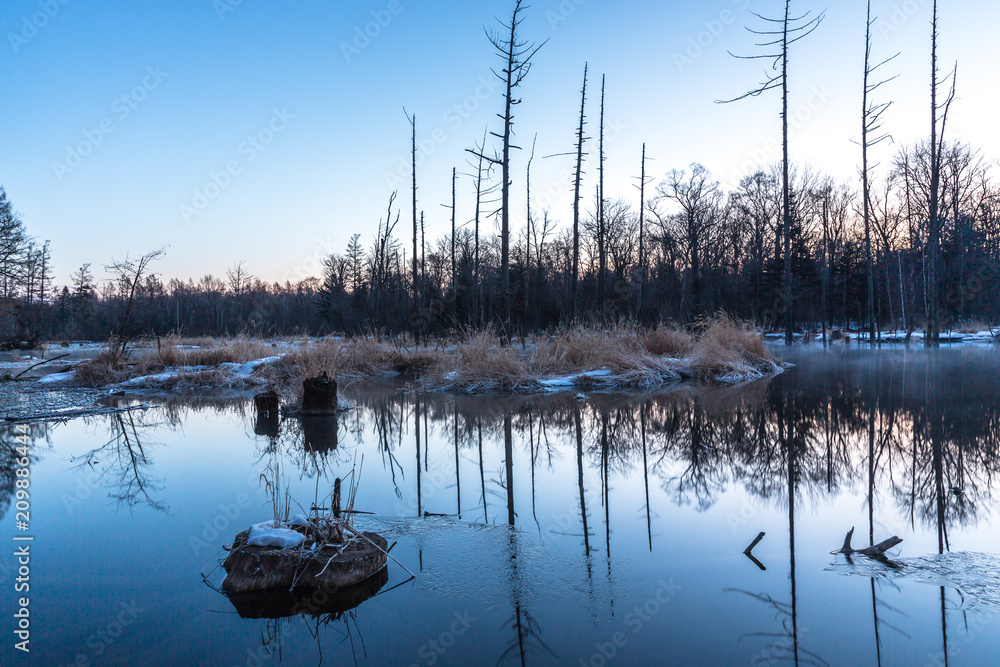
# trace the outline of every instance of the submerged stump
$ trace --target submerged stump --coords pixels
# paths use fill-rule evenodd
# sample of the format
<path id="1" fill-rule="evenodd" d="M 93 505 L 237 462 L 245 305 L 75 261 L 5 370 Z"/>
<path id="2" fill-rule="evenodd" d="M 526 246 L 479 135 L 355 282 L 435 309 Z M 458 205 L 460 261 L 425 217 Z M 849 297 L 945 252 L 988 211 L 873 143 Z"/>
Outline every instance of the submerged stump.
<path id="1" fill-rule="evenodd" d="M 339 410 L 337 390 L 337 383 L 324 372 L 321 376 L 307 379 L 303 381 L 303 399 L 300 414 L 317 416 L 336 415 Z"/>
<path id="2" fill-rule="evenodd" d="M 280 415 L 280 399 L 277 393 L 272 389 L 254 396 L 254 403 L 256 415 L 254 430 L 256 435 L 273 437 L 279 435 Z"/>
<path id="3" fill-rule="evenodd" d="M 375 533 L 363 533 L 365 538 L 345 544 L 329 543 L 317 549 L 306 547 L 286 548 L 249 545 L 249 530 L 238 534 L 231 550 L 222 566 L 227 573 L 221 589 L 228 593 L 243 593 L 255 591 L 305 589 L 323 589 L 327 591 L 336 591 L 355 585 L 373 575 L 386 566 L 388 545 L 386 539 Z"/>

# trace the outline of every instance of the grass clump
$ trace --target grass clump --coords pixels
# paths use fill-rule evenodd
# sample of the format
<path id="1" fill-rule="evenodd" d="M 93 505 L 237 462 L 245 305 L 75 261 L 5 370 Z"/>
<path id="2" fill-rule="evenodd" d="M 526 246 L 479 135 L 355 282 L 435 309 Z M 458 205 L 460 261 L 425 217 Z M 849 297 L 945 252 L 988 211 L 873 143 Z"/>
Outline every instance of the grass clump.
<path id="1" fill-rule="evenodd" d="M 697 338 L 690 354 L 691 370 L 701 379 L 725 382 L 734 382 L 758 378 L 767 374 L 780 371 L 782 367 L 778 360 L 766 345 L 759 332 L 749 324 L 736 321 L 724 315 L 720 315 L 702 325 L 703 331 Z"/>
<path id="2" fill-rule="evenodd" d="M 960 325 L 957 331 L 962 334 L 975 334 L 983 332 L 991 332 L 993 328 L 982 320 L 968 320 Z"/>

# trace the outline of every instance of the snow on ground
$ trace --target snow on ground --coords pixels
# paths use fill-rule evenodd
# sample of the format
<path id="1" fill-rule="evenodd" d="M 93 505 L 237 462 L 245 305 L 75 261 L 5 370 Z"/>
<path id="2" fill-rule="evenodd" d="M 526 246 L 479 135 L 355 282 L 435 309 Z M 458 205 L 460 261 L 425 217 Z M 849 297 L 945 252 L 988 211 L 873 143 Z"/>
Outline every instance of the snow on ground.
<path id="1" fill-rule="evenodd" d="M 229 362 L 213 366 L 200 365 L 196 366 L 171 367 L 155 374 L 137 377 L 112 386 L 117 389 L 154 388 L 177 384 L 186 380 L 197 383 L 199 373 L 218 372 L 229 378 L 231 384 L 254 384 L 259 382 L 254 376 L 255 371 L 266 365 L 273 363 L 281 359 L 283 355 L 278 355 L 243 363 L 235 363 Z M 226 384 L 217 380 L 213 380 L 213 384 Z"/>
<path id="2" fill-rule="evenodd" d="M 264 547 L 292 548 L 300 546 L 305 539 L 304 535 L 288 528 L 274 527 L 273 521 L 269 521 L 251 526 L 248 533 L 248 545 Z"/>
<path id="3" fill-rule="evenodd" d="M 601 369 L 581 373 L 544 379 L 538 381 L 539 385 L 546 389 L 563 389 L 576 386 L 585 383 L 589 380 L 612 376 L 612 371 L 605 369 Z"/>
<path id="4" fill-rule="evenodd" d="M 982 331 L 974 333 L 963 333 L 955 331 L 943 331 L 940 335 L 943 343 L 983 343 L 992 344 L 1000 338 L 1000 330 L 994 331 Z M 877 334 L 883 344 L 892 344 L 905 343 L 907 338 L 907 331 L 903 330 L 895 331 L 882 331 Z M 867 332 L 848 331 L 847 334 L 853 342 L 868 342 Z M 926 334 L 920 330 L 915 330 L 908 336 L 911 342 L 924 340 Z M 763 333 L 765 339 L 776 341 L 785 339 L 784 333 L 772 333 Z M 822 333 L 814 332 L 810 342 L 816 344 L 822 344 Z M 802 333 L 794 333 L 793 338 L 798 341 L 805 337 Z"/>
<path id="5" fill-rule="evenodd" d="M 49 374 L 41 377 L 37 380 L 38 384 L 57 384 L 72 381 L 76 375 L 76 371 L 68 371 L 66 372 Z"/>
<path id="6" fill-rule="evenodd" d="M 228 362 L 221 364 L 217 367 L 221 370 L 230 371 L 236 375 L 242 377 L 249 377 L 257 369 L 265 365 L 276 362 L 281 359 L 283 355 L 277 355 L 240 364 Z"/>
<path id="7" fill-rule="evenodd" d="M 136 388 L 149 387 L 170 382 L 179 378 L 186 374 L 194 372 L 207 370 L 211 367 L 205 366 L 191 366 L 187 367 L 168 368 L 159 373 L 150 375 L 137 377 L 117 384 L 116 387 L 121 388 Z"/>

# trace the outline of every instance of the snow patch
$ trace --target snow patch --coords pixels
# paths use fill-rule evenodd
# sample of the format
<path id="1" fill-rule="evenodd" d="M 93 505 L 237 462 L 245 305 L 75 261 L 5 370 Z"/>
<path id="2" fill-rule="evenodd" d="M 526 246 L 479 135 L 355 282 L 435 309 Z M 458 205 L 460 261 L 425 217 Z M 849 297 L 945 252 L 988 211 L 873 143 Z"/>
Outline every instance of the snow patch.
<path id="1" fill-rule="evenodd" d="M 37 383 L 42 384 L 54 384 L 72 381 L 76 375 L 76 371 L 69 371 L 67 372 L 51 374 L 42 377 L 37 380 Z"/>
<path id="2" fill-rule="evenodd" d="M 282 355 L 277 355 L 243 363 L 243 364 L 228 362 L 220 364 L 218 369 L 230 371 L 236 375 L 242 377 L 248 377 L 254 373 L 258 368 L 275 362 L 281 359 Z"/>
<path id="3" fill-rule="evenodd" d="M 553 389 L 573 387 L 586 381 L 604 377 L 608 377 L 612 375 L 612 371 L 605 369 L 589 371 L 576 374 L 564 376 L 558 376 L 537 381 L 544 388 Z"/>
<path id="4" fill-rule="evenodd" d="M 247 545 L 251 546 L 287 548 L 299 547 L 305 540 L 305 536 L 293 530 L 279 527 L 275 528 L 273 522 L 269 521 L 250 526 Z"/>

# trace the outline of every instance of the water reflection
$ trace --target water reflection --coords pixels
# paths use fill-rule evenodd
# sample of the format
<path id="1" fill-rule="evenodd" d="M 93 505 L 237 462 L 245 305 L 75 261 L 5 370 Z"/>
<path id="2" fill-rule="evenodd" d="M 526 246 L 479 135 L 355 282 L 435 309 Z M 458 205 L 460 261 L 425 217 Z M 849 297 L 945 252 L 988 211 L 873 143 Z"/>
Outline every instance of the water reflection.
<path id="1" fill-rule="evenodd" d="M 951 576 L 968 561 L 959 553 L 977 528 L 988 529 L 995 502 L 1000 406 L 996 358 L 970 360 L 923 350 L 919 353 L 817 353 L 777 378 L 736 388 L 685 386 L 648 394 L 592 394 L 582 400 L 570 394 L 477 398 L 419 391 L 401 380 L 355 383 L 342 390 L 357 409 L 321 422 L 296 420 L 258 409 L 245 397 L 223 402 L 176 402 L 151 412 L 103 416 L 88 423 L 106 442 L 74 458 L 73 466 L 100 468 L 114 506 L 166 508 L 171 480 L 156 467 L 165 430 L 177 430 L 207 414 L 222 415 L 246 435 L 239 445 L 253 455 L 233 466 L 239 479 L 281 469 L 305 500 L 322 498 L 335 479 L 364 461 L 360 509 L 399 519 L 389 526 L 417 580 L 397 588 L 393 566 L 365 607 L 419 616 L 428 598 L 489 600 L 488 627 L 477 628 L 477 661 L 527 665 L 559 661 L 576 664 L 622 625 L 663 573 L 675 567 L 714 583 L 696 604 L 723 618 L 709 638 L 727 646 L 729 660 L 816 665 L 844 663 L 839 641 L 817 626 L 816 605 L 844 590 L 843 580 L 820 569 L 835 560 L 837 571 L 865 574 L 863 606 L 853 606 L 847 633 L 870 643 L 863 662 L 900 662 L 900 643 L 928 641 L 922 620 L 933 611 L 935 643 L 943 665 L 954 657 L 955 633 L 968 634 L 970 610 L 1000 611 L 988 585 Z M 855 539 L 867 546 L 899 533 L 911 557 L 934 552 L 953 559 L 895 558 L 900 568 L 824 555 L 839 545 L 851 523 L 857 520 Z M 680 662 L 695 655 L 706 636 L 685 638 L 680 629 L 687 612 L 677 607 L 654 621 L 677 645 L 655 647 Z M 359 639 L 358 617 L 345 609 L 307 615 L 318 643 L 322 633 Z M 12 502 L 15 429 L 0 429 L 0 512 Z M 273 618 L 293 609 L 286 599 L 266 610 L 251 606 L 239 612 L 242 618 L 267 617 L 264 647 L 276 646 L 283 626 Z M 905 578 L 942 572 L 935 582 L 933 608 L 906 588 Z M 766 524 L 767 536 L 756 554 L 767 570 L 759 570 L 738 553 Z M 818 527 L 814 514 L 845 499 L 850 507 Z M 653 657 L 655 640 L 642 637 L 632 641 L 639 656 Z M 419 662 L 408 647 L 406 654 L 382 653 L 387 664 Z M 684 551 L 719 560 L 722 566 L 685 563 Z M 30 436 L 40 444 L 51 434 L 34 424 Z M 749 513 L 733 509 L 734 498 L 748 498 Z M 195 525 L 219 512 L 214 501 Z M 389 590 L 400 601 L 379 608 Z M 977 559 L 984 570 L 996 561 Z"/>

